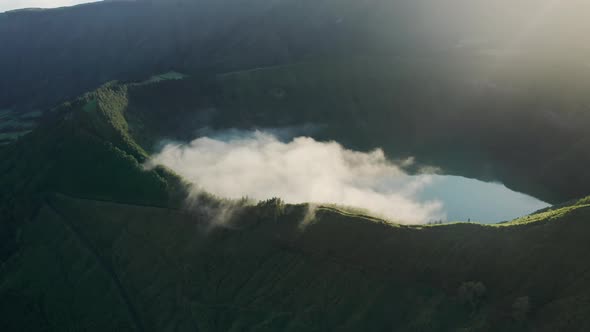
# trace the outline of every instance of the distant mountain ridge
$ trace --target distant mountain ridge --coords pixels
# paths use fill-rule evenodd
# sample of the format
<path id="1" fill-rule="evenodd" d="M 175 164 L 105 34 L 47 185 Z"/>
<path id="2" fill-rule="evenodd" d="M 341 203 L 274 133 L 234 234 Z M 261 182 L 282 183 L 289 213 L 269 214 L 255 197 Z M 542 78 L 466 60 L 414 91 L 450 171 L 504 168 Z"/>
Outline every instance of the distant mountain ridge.
<path id="1" fill-rule="evenodd" d="M 318 57 L 338 57 L 354 55 L 412 55 L 429 56 L 471 54 L 473 49 L 458 47 L 472 40 L 483 50 L 502 48 L 524 47 L 528 55 L 543 56 L 559 49 L 560 57 L 578 54 L 581 59 L 587 52 L 579 42 L 581 27 L 570 20 L 563 24 L 565 14 L 584 12 L 588 2 L 575 0 L 552 10 L 555 15 L 535 18 L 543 12 L 536 1 L 525 1 L 516 6 L 483 1 L 447 0 L 442 5 L 440 1 L 373 0 L 369 1 L 335 0 L 310 1 L 279 0 L 169 1 L 143 0 L 132 2 L 100 2 L 65 8 L 37 11 L 12 12 L 0 14 L 0 44 L 4 46 L 0 59 L 0 109 L 35 110 L 51 107 L 111 80 L 134 80 L 159 72 L 174 70 L 194 73 L 201 72 L 218 73 L 226 71 L 297 62 Z M 541 46 L 538 53 L 532 45 L 546 43 L 548 39 L 566 44 Z M 523 37 L 516 40 L 506 39 L 509 34 Z M 567 33 L 568 38 L 558 38 Z"/>
<path id="2" fill-rule="evenodd" d="M 216 107 L 249 108 L 252 115 L 257 108 L 282 107 L 282 117 L 275 125 L 297 120 L 324 121 L 327 114 L 333 114 L 329 121 L 338 121 L 337 111 L 347 109 L 353 125 L 391 126 L 409 120 L 413 127 L 396 128 L 395 153 L 423 155 L 423 159 L 451 172 L 508 183 L 520 182 L 519 189 L 555 203 L 586 195 L 590 181 L 583 170 L 590 164 L 584 152 L 589 140 L 583 128 L 589 122 L 586 110 L 590 102 L 586 89 L 590 86 L 584 48 L 578 37 L 584 20 L 563 21 L 566 14 L 582 11 L 589 3 L 576 0 L 545 11 L 537 2 L 525 1 L 513 6 L 500 2 L 448 0 L 449 7 L 433 1 L 269 0 L 180 1 L 101 2 L 37 12 L 8 13 L 0 15 L 0 44 L 5 46 L 0 58 L 0 144 L 6 144 L 29 132 L 35 125 L 27 114 L 38 114 L 112 80 L 142 81 L 157 73 L 178 71 L 203 81 L 213 82 L 219 77 L 252 79 L 250 90 L 241 89 L 233 95 L 224 95 L 220 104 L 210 103 Z M 362 127 L 354 130 L 365 132 L 365 137 L 338 137 L 350 145 L 366 149 L 386 145 L 385 137 L 375 138 L 378 133 L 392 132 Z M 435 141 L 445 146 L 439 154 L 427 144 L 438 130 L 436 124 L 428 124 L 433 115 L 445 124 L 439 128 L 453 128 L 453 142 L 448 138 Z M 268 103 L 264 89 L 282 89 L 303 89 L 300 102 L 288 97 Z M 294 66 L 294 77 L 311 84 L 317 73 L 321 73 L 325 91 L 315 95 L 311 85 L 300 86 L 290 77 L 289 66 Z M 495 137 L 479 138 L 484 117 L 490 120 L 484 133 L 503 132 Z M 473 145 L 466 149 L 454 149 L 461 155 L 450 156 L 448 149 L 453 143 Z M 278 70 L 255 71 L 261 78 L 248 74 L 248 70 L 271 67 Z M 249 125 L 261 125 L 269 119 L 249 118 Z M 518 45 L 523 53 L 501 52 L 503 47 L 511 49 Z M 517 174 L 528 174 L 534 165 L 535 172 L 529 181 Z M 348 86 L 339 85 L 337 77 L 346 77 Z M 209 100 L 217 98 L 204 91 L 198 94 Z M 547 155 L 559 155 L 555 161 L 544 162 Z M 405 146 L 396 139 L 412 136 Z M 314 64 L 328 63 L 326 71 Z M 363 112 L 372 115 L 372 120 L 361 117 Z M 395 90 L 388 85 L 395 76 Z M 569 181 L 561 181 L 561 174 L 567 174 Z M 243 93 L 244 100 L 231 100 Z M 227 118 L 220 122 L 233 121 L 240 118 Z M 503 24 L 492 24 L 501 17 Z M 338 64 L 351 62 L 350 68 Z M 568 38 L 553 38 L 567 33 Z M 369 85 L 374 92 L 364 91 Z"/>

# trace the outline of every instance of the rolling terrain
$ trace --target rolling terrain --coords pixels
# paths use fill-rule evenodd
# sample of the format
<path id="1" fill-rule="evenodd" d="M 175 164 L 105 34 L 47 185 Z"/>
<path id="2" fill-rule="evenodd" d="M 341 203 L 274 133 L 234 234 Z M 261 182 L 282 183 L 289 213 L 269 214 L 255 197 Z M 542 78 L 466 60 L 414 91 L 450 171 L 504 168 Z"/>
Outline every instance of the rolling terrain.
<path id="1" fill-rule="evenodd" d="M 587 254 L 588 199 L 575 201 L 512 222 L 498 225 L 456 224 L 437 226 L 400 226 L 331 207 L 289 206 L 276 199 L 259 203 L 234 203 L 210 197 L 188 206 L 182 181 L 165 169 L 146 171 L 141 164 L 149 154 L 134 139 L 156 131 L 153 121 L 138 122 L 139 111 L 127 97 L 136 89 L 158 89 L 184 81 L 162 81 L 144 85 L 107 85 L 53 111 L 52 116 L 30 135 L 2 149 L 2 197 L 3 261 L 0 273 L 0 306 L 5 330 L 89 330 L 270 331 L 381 330 L 414 331 L 557 331 L 586 329 L 589 292 Z M 216 214 L 229 204 L 234 210 L 223 223 L 212 223 Z"/>
<path id="2" fill-rule="evenodd" d="M 0 13 L 0 44 L 4 46 L 0 59 L 0 109 L 12 109 L 18 112 L 43 110 L 96 88 L 111 80 L 140 80 L 155 73 L 173 70 L 194 74 L 203 72 L 217 74 L 230 71 L 296 63 L 322 57 L 329 59 L 352 56 L 369 56 L 434 58 L 443 63 L 449 58 L 468 56 L 486 56 L 496 59 L 511 59 L 506 55 L 518 54 L 529 61 L 556 59 L 571 61 L 587 66 L 587 57 L 590 51 L 585 45 L 585 15 L 590 6 L 585 0 L 574 0 L 562 3 L 548 15 L 545 8 L 533 0 L 522 0 L 515 6 L 512 1 L 456 0 L 435 1 L 371 0 L 364 1 L 342 0 L 202 0 L 138 0 L 134 1 L 107 1 L 47 10 L 22 10 Z"/>
<path id="3" fill-rule="evenodd" d="M 516 190 L 555 204 L 587 195 L 590 181 L 585 170 L 590 164 L 587 152 L 589 66 L 579 18 L 588 4 L 577 0 L 560 5 L 548 14 L 528 0 L 511 7 L 502 2 L 450 0 L 447 7 L 428 0 L 408 3 L 403 1 L 241 1 L 142 1 L 102 2 L 52 10 L 16 11 L 0 14 L 0 44 L 7 46 L 0 58 L 0 144 L 9 143 L 29 132 L 38 122 L 38 115 L 111 81 L 131 82 L 144 81 L 158 73 L 178 72 L 190 76 L 190 82 L 157 87 L 154 96 L 131 96 L 145 114 L 147 100 L 169 114 L 156 119 L 169 127 L 156 132 L 188 140 L 202 127 L 323 126 L 315 135 L 320 139 L 334 139 L 350 147 L 365 150 L 383 146 L 390 158 L 414 157 L 426 165 L 440 168 L 445 173 L 501 182 Z M 155 142 L 141 142 L 148 151 Z M 156 134 L 141 139 L 161 139 Z M 496 24 L 495 16 L 502 17 L 502 24 Z M 427 8 L 439 8 L 438 16 Z M 183 113 L 196 112 L 187 119 Z"/>
<path id="4" fill-rule="evenodd" d="M 436 1 L 239 0 L 111 1 L 50 10 L 24 10 L 0 14 L 0 221 L 0 331 L 585 331 L 590 330 L 590 247 L 589 100 L 590 77 L 583 31 L 577 19 L 588 4 L 575 0 L 557 10 L 542 24 L 528 22 L 532 0 L 508 7 L 506 2 L 451 0 L 438 11 L 429 10 Z M 349 148 L 365 152 L 380 147 L 391 160 L 417 160 L 404 171 L 418 173 L 424 167 L 437 167 L 440 172 L 497 182 L 556 205 L 515 220 L 489 225 L 470 223 L 407 226 L 385 221 L 358 210 L 331 205 L 285 204 L 280 197 L 263 201 L 233 200 L 204 193 L 195 195 L 190 184 L 168 168 L 145 166 L 164 141 L 188 142 L 211 130 L 261 128 L 300 130 L 319 141 L 336 141 Z M 494 21 L 495 14 L 503 18 L 501 26 Z"/>

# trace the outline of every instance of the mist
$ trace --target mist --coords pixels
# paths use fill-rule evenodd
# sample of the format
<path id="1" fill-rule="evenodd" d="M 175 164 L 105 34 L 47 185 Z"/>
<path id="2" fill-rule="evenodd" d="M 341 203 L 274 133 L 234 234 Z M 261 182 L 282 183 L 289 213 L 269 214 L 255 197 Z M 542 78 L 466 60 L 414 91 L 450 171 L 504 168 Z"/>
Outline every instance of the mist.
<path id="1" fill-rule="evenodd" d="M 418 200 L 418 193 L 432 181 L 432 175 L 411 176 L 404 172 L 401 166 L 387 160 L 381 149 L 368 152 L 359 152 L 346 149 L 336 142 L 320 142 L 308 137 L 298 137 L 284 143 L 272 134 L 256 131 L 238 137 L 234 131 L 230 136 L 222 134 L 217 138 L 205 137 L 199 138 L 186 145 L 169 143 L 150 161 L 150 165 L 161 164 L 175 171 L 193 184 L 195 192 L 206 191 L 222 197 L 236 199 L 246 197 L 257 200 L 279 197 L 289 203 L 327 203 L 365 209 L 376 215 L 400 223 L 416 224 L 446 218 L 441 202 L 437 200 Z M 385 180 L 388 186 L 383 186 Z"/>

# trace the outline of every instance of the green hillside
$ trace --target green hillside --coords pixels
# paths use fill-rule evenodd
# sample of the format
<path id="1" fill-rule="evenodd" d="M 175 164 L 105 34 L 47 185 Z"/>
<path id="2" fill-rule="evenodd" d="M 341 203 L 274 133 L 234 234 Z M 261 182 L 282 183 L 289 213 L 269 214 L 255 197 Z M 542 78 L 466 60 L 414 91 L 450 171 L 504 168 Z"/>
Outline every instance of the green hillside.
<path id="1" fill-rule="evenodd" d="M 514 189 L 553 203 L 559 203 L 589 195 L 590 178 L 586 169 L 590 163 L 586 150 L 590 143 L 590 137 L 586 129 L 590 124 L 590 118 L 584 107 L 590 102 L 586 92 L 590 85 L 587 75 L 580 74 L 577 65 L 556 68 L 552 80 L 547 79 L 550 63 L 515 62 L 498 67 L 476 58 L 464 59 L 441 63 L 430 60 L 391 59 L 382 57 L 348 57 L 335 61 L 316 61 L 214 75 L 197 75 L 149 84 L 121 84 L 125 92 L 126 116 L 131 134 L 148 152 L 154 152 L 162 138 L 189 141 L 197 137 L 199 129 L 311 127 L 312 131 L 303 133 L 320 140 L 335 140 L 350 148 L 361 150 L 383 149 L 391 160 L 413 157 L 421 163 L 414 167 L 437 166 L 445 173 L 499 181 Z"/>
<path id="2" fill-rule="evenodd" d="M 160 0 L 102 1 L 79 6 L 0 13 L 0 332 L 72 331 L 327 332 L 333 331 L 458 332 L 537 332 L 590 331 L 590 111 L 590 49 L 587 45 L 589 1 L 487 0 Z M 362 209 L 314 202 L 288 205 L 279 197 L 259 202 L 210 195 L 164 166 L 147 167 L 166 142 L 187 142 L 230 129 L 238 132 L 259 129 L 313 137 L 313 141 L 361 154 L 381 147 L 396 172 L 414 174 L 434 167 L 442 174 L 496 182 L 554 205 L 546 209 L 497 224 L 457 223 L 408 226 L 385 221 Z M 256 178 L 253 184 L 265 193 L 272 192 Z M 279 185 L 293 179 L 280 173 Z M 487 204 L 474 189 L 467 193 Z M 316 165 L 322 162 L 307 157 L 303 162 Z M 275 167 L 295 164 L 291 158 Z M 243 170 L 229 170 L 245 179 Z M 346 181 L 362 180 L 348 174 Z"/>
<path id="3" fill-rule="evenodd" d="M 247 207 L 228 227 L 208 228 L 208 221 L 188 211 L 76 199 L 60 195 L 46 197 L 36 218 L 21 230 L 19 240 L 23 248 L 2 265 L 0 289 L 4 329 L 17 330 L 26 324 L 34 330 L 133 330 L 156 331 L 172 329 L 183 331 L 323 331 L 327 330 L 404 331 L 581 331 L 586 329 L 590 291 L 586 279 L 588 246 L 586 240 L 588 208 L 579 209 L 553 220 L 520 226 L 494 227 L 465 224 L 419 228 L 392 226 L 322 208 L 316 211 L 316 219 L 303 230 L 300 226 L 306 212 L 304 206 L 287 206 L 279 215 L 267 214 L 273 206 Z M 518 304 L 524 297 L 528 304 L 522 307 Z"/>
<path id="4" fill-rule="evenodd" d="M 0 219 L 2 239 L 2 256 L 8 255 L 12 250 L 16 230 L 23 221 L 32 219 L 38 210 L 41 198 L 45 193 L 58 192 L 82 197 L 161 206 L 167 206 L 175 202 L 179 204 L 179 197 L 183 197 L 184 191 L 180 185 L 180 180 L 166 170 L 158 169 L 148 172 L 144 170 L 142 164 L 147 158 L 146 152 L 133 140 L 128 131 L 128 125 L 123 114 L 126 106 L 125 87 L 107 86 L 71 102 L 64 104 L 47 116 L 41 126 L 15 143 L 6 146 L 0 150 L 0 212 Z"/>
<path id="5" fill-rule="evenodd" d="M 164 168 L 146 172 L 142 166 L 156 137 L 165 136 L 176 123 L 194 118 L 185 128 L 225 118 L 231 126 L 231 105 L 208 119 L 199 118 L 194 109 L 206 109 L 227 102 L 223 94 L 211 98 L 210 91 L 220 91 L 218 86 L 205 79 L 191 78 L 147 84 L 109 84 L 53 111 L 35 131 L 1 150 L 0 172 L 2 212 L 2 263 L 0 269 L 0 313 L 2 330 L 13 331 L 136 331 L 385 331 L 582 331 L 588 329 L 590 285 L 587 281 L 589 199 L 576 201 L 501 225 L 458 224 L 435 226 L 398 226 L 336 208 L 284 205 L 279 199 L 250 205 L 208 197 L 186 206 L 183 182 Z M 232 211 L 223 223 L 213 223 L 220 211 Z M 151 98 L 159 97 L 162 104 L 174 99 L 165 112 Z M 190 98 L 176 98 L 190 91 Z M 222 87 L 236 86 L 226 81 Z M 246 112 L 243 119 L 256 115 Z"/>

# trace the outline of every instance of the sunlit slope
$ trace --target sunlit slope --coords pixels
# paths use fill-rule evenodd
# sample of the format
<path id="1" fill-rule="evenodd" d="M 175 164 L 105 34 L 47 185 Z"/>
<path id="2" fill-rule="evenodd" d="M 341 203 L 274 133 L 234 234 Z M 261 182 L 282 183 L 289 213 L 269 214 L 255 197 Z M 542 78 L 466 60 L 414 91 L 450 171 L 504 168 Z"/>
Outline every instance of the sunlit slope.
<path id="1" fill-rule="evenodd" d="M 450 331 L 468 327 L 475 331 L 580 331 L 586 329 L 590 286 L 586 280 L 590 247 L 587 242 L 589 210 L 584 208 L 550 221 L 510 227 L 496 227 L 465 224 L 419 228 L 394 226 L 324 208 L 317 209 L 314 221 L 302 227 L 306 210 L 304 206 L 261 205 L 247 208 L 226 227 L 210 227 L 199 215 L 179 210 L 76 199 L 60 195 L 46 196 L 37 217 L 23 228 L 21 235 L 22 249 L 3 265 L 0 275 L 0 306 L 4 327 L 43 329 L 128 330 L 229 331 L 318 331 L 333 330 L 356 331 L 381 331 L 385 328 L 400 331 Z M 485 284 L 485 293 L 466 299 L 459 287 L 470 280 Z M 530 306 L 523 320 L 514 315 L 516 298 L 529 296 Z"/>
<path id="2" fill-rule="evenodd" d="M 315 331 L 452 330 L 469 327 L 477 331 L 554 331 L 587 329 L 590 288 L 587 279 L 589 245 L 587 240 L 589 212 L 584 200 L 560 206 L 559 211 L 500 226 L 461 224 L 443 226 L 403 227 L 326 206 L 310 212 L 306 206 L 286 206 L 276 200 L 240 209 L 222 226 L 211 227 L 212 216 L 202 209 L 220 202 L 212 198 L 192 210 L 184 209 L 181 180 L 164 170 L 145 171 L 141 165 L 149 153 L 138 142 L 152 142 L 184 118 L 166 118 L 166 114 L 180 114 L 196 121 L 191 124 L 218 123 L 223 116 L 230 125 L 232 112 L 222 94 L 213 98 L 192 91 L 224 91 L 207 81 L 189 79 L 141 85 L 108 85 L 54 111 L 46 123 L 21 140 L 0 150 L 2 173 L 2 265 L 0 269 L 0 308 L 4 330 L 151 330 L 210 331 L 244 330 L 259 331 Z M 226 105 L 208 119 L 196 116 L 213 105 Z M 145 96 L 160 97 L 161 104 L 174 99 L 165 112 Z M 174 98 L 187 93 L 192 98 Z M 242 116 L 247 120 L 251 113 L 245 111 Z"/>
<path id="3" fill-rule="evenodd" d="M 123 115 L 126 102 L 124 87 L 106 87 L 88 94 L 70 103 L 66 103 L 49 115 L 41 126 L 17 142 L 0 149 L 0 217 L 1 257 L 9 255 L 15 247 L 14 241 L 18 227 L 25 221 L 31 219 L 38 210 L 40 198 L 43 194 L 50 192 L 59 192 L 81 197 L 160 206 L 179 204 L 178 197 L 182 197 L 183 189 L 179 186 L 180 180 L 165 170 L 157 169 L 148 172 L 143 169 L 142 164 L 147 157 L 146 152 L 133 140 L 128 131 L 128 125 Z"/>
<path id="4" fill-rule="evenodd" d="M 348 57 L 338 59 L 308 62 L 292 65 L 256 69 L 211 76 L 192 76 L 188 78 L 145 85 L 129 86 L 126 93 L 128 102 L 126 116 L 134 137 L 149 151 L 155 151 L 161 137 L 189 141 L 197 137 L 200 129 L 291 127 L 306 126 L 312 131 L 295 134 L 311 135 L 318 139 L 333 139 L 356 150 L 368 150 L 380 147 L 393 159 L 413 157 L 420 163 L 440 167 L 444 172 L 502 182 L 511 188 L 553 203 L 558 203 L 587 195 L 590 182 L 588 175 L 590 137 L 586 129 L 590 122 L 590 116 L 585 107 L 590 101 L 587 92 L 590 85 L 586 69 L 577 63 L 566 65 L 549 62 L 530 63 L 522 59 L 506 62 L 496 62 L 486 58 L 448 59 L 442 62 L 425 59 L 370 57 Z"/>

